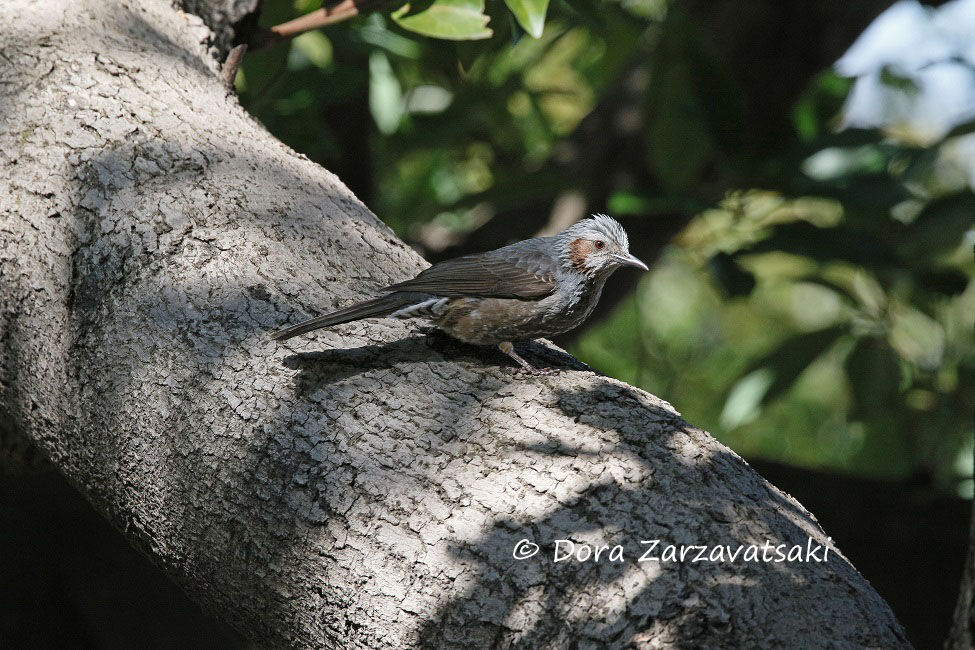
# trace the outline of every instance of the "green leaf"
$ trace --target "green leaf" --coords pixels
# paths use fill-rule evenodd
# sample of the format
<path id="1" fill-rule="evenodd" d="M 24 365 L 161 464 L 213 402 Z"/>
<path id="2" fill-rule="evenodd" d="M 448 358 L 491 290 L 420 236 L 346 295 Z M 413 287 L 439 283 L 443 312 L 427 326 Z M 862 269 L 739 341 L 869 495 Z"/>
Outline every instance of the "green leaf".
<path id="1" fill-rule="evenodd" d="M 855 418 L 877 417 L 891 411 L 898 402 L 899 387 L 902 376 L 898 355 L 883 338 L 862 338 L 857 341 L 854 349 L 847 358 L 845 365 L 854 399 L 850 415 Z"/>
<path id="2" fill-rule="evenodd" d="M 815 284 L 840 296 L 851 305 L 858 305 L 863 301 L 845 287 L 831 280 L 814 276 L 805 276 L 800 278 L 802 282 L 806 283 Z"/>
<path id="3" fill-rule="evenodd" d="M 313 30 L 300 35 L 292 41 L 292 50 L 288 61 L 298 53 L 318 68 L 327 68 L 333 61 L 333 50 L 331 42 L 322 32 Z M 292 69 L 299 66 L 288 66 Z"/>
<path id="4" fill-rule="evenodd" d="M 885 65 L 881 70 L 880 79 L 881 83 L 889 88 L 901 91 L 909 95 L 916 95 L 920 89 L 917 82 L 909 76 L 903 75 L 897 72 L 893 67 Z"/>
<path id="5" fill-rule="evenodd" d="M 607 202 L 608 208 L 610 213 L 616 215 L 638 215 L 643 214 L 649 211 L 649 202 L 646 197 L 640 194 L 624 190 L 616 192 L 610 196 Z"/>
<path id="6" fill-rule="evenodd" d="M 930 259 L 960 246 L 966 233 L 975 223 L 975 196 L 968 191 L 956 194 L 940 197 L 928 203 L 913 223 L 908 226 L 902 234 L 897 245 L 897 251 L 903 259 L 916 263 L 919 260 Z"/>
<path id="7" fill-rule="evenodd" d="M 402 92 L 400 85 L 385 54 L 376 50 L 369 57 L 369 103 L 370 111 L 380 131 L 387 135 L 396 131 L 402 118 L 404 110 Z"/>
<path id="8" fill-rule="evenodd" d="M 809 366 L 834 345 L 840 336 L 846 332 L 843 327 L 834 327 L 818 331 L 794 336 L 786 340 L 767 356 L 755 363 L 743 375 L 765 368 L 772 373 L 773 378 L 761 400 L 762 403 L 770 403 L 791 387 L 803 372 Z"/>
<path id="9" fill-rule="evenodd" d="M 518 22 L 525 31 L 535 38 L 540 38 L 543 32 L 547 8 L 548 4 L 548 0 L 505 0 L 505 2 Z"/>
<path id="10" fill-rule="evenodd" d="M 489 17 L 483 13 L 484 5 L 483 0 L 434 0 L 430 2 L 408 3 L 392 13 L 391 17 L 403 28 L 430 37 L 453 40 L 472 40 L 489 38 L 493 32 L 487 25 Z"/>
<path id="11" fill-rule="evenodd" d="M 975 131 L 975 120 L 970 120 L 965 122 L 958 124 L 945 134 L 942 140 L 969 134 Z"/>
<path id="12" fill-rule="evenodd" d="M 763 399 L 774 380 L 774 375 L 768 368 L 762 368 L 743 377 L 734 384 L 729 393 L 722 411 L 719 417 L 719 421 L 723 429 L 728 431 L 753 421 L 760 415 Z"/>

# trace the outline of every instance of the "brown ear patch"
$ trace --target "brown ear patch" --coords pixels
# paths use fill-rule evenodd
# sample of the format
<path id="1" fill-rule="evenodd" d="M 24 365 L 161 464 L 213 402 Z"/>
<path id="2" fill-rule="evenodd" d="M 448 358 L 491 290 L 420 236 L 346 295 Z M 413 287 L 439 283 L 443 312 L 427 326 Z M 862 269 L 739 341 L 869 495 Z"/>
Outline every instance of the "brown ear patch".
<path id="1" fill-rule="evenodd" d="M 568 246 L 569 250 L 569 258 L 573 267 L 581 272 L 586 272 L 585 264 L 588 257 L 593 251 L 595 247 L 593 241 L 582 238 L 571 241 Z"/>

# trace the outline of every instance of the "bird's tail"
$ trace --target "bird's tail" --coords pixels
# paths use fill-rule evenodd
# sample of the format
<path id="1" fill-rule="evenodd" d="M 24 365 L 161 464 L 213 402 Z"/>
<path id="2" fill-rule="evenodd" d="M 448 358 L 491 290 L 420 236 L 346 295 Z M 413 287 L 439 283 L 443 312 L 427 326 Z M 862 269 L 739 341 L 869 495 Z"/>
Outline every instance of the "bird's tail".
<path id="1" fill-rule="evenodd" d="M 340 324 L 365 318 L 386 316 L 418 301 L 415 294 L 399 292 L 354 304 L 346 308 L 308 320 L 299 324 L 276 332 L 270 336 L 272 340 L 282 341 L 321 328 Z"/>

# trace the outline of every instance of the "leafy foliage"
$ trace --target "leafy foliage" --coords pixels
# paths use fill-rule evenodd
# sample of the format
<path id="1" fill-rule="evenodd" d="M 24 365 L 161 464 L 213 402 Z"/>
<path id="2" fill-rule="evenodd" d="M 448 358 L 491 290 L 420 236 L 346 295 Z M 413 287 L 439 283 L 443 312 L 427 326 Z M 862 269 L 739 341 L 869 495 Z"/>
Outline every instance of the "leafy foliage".
<path id="1" fill-rule="evenodd" d="M 546 13 L 548 5 L 548 0 L 505 0 L 506 4 L 522 28 L 534 38 L 540 38 L 543 32 Z"/>
<path id="2" fill-rule="evenodd" d="M 471 40 L 489 38 L 493 32 L 486 26 L 490 18 L 483 13 L 484 5 L 483 0 L 431 0 L 433 1 L 408 3 L 392 13 L 391 17 L 403 28 L 425 36 L 455 40 Z"/>

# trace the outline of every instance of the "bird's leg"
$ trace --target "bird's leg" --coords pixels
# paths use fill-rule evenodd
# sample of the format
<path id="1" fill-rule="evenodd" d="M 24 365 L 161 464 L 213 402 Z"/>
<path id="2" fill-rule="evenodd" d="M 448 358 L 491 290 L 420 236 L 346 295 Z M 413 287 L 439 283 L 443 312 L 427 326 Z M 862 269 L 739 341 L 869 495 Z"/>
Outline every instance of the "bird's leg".
<path id="1" fill-rule="evenodd" d="M 499 344 L 498 347 L 501 351 L 513 359 L 527 372 L 534 372 L 535 370 L 528 362 L 515 352 L 513 343 L 509 341 L 504 341 Z"/>
<path id="2" fill-rule="evenodd" d="M 514 350 L 513 342 L 505 341 L 497 345 L 499 349 L 518 363 L 525 372 L 535 375 L 546 375 L 557 374 L 558 371 L 546 368 L 542 369 L 537 369 L 532 366 Z"/>

